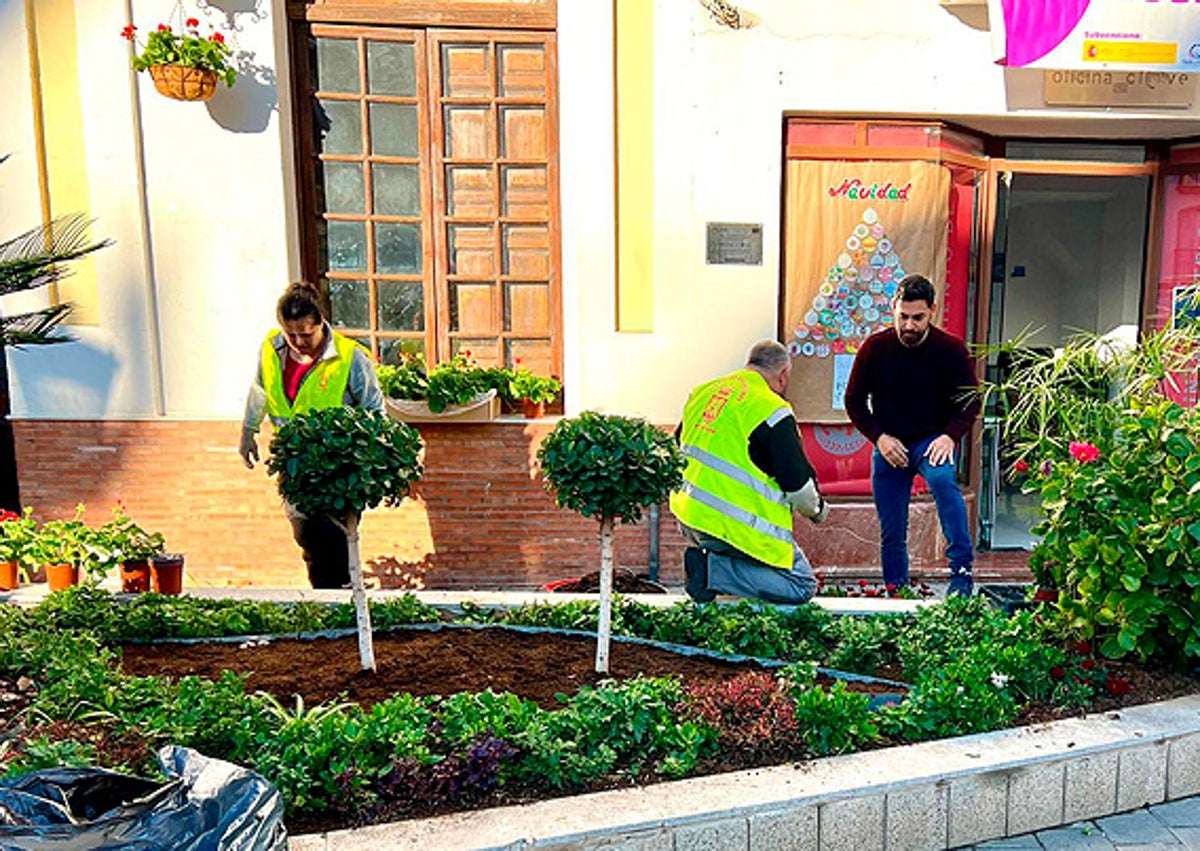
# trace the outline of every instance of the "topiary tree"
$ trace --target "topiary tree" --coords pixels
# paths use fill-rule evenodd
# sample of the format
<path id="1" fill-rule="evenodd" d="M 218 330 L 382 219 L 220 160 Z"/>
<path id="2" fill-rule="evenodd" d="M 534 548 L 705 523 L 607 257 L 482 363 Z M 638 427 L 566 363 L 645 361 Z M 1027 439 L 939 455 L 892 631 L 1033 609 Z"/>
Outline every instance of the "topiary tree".
<path id="1" fill-rule="evenodd" d="M 346 532 L 349 548 L 349 568 L 357 617 L 360 658 L 364 670 L 375 670 L 370 618 L 363 583 L 359 546 L 358 523 L 363 510 L 383 503 L 392 506 L 400 504 L 423 473 L 420 460 L 421 440 L 415 429 L 391 419 L 382 413 L 356 408 L 338 407 L 318 410 L 296 416 L 283 425 L 272 438 L 267 468 L 271 474 L 277 474 L 280 495 L 298 510 L 309 516 L 326 516 Z"/>
<path id="2" fill-rule="evenodd" d="M 599 520 L 601 544 L 600 599 L 596 672 L 607 673 L 611 625 L 611 605 L 613 568 L 612 547 L 614 521 L 637 522 L 646 507 L 664 502 L 671 492 L 682 485 L 683 456 L 673 438 L 643 419 L 585 411 L 580 417 L 560 421 L 543 442 L 537 454 L 547 489 L 554 493 L 558 505 Z"/>

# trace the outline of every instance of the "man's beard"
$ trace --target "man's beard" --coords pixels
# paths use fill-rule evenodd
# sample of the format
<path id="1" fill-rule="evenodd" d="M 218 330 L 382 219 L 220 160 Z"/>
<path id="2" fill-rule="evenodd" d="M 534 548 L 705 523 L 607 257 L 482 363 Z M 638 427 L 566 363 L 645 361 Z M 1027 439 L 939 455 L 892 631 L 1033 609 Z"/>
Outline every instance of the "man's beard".
<path id="1" fill-rule="evenodd" d="M 918 345 L 923 341 L 927 333 L 928 329 L 921 331 L 908 331 L 902 330 L 899 332 L 900 340 L 903 344 L 910 347 Z"/>

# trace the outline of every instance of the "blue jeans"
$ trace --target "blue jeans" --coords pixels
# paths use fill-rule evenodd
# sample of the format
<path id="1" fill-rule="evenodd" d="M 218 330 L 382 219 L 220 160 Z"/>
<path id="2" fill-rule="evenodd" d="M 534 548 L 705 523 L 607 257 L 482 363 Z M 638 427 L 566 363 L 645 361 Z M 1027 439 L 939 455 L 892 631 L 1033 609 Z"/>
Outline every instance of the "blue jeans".
<path id="1" fill-rule="evenodd" d="M 913 479 L 918 473 L 924 478 L 933 496 L 942 531 L 947 541 L 946 555 L 952 575 L 970 569 L 973 563 L 973 548 L 965 501 L 956 478 L 954 463 L 933 466 L 924 454 L 934 436 L 908 445 L 908 467 L 898 469 L 891 466 L 877 449 L 872 454 L 872 491 L 881 530 L 881 557 L 884 583 L 901 587 L 909 583 L 909 561 L 907 548 L 908 512 Z"/>
<path id="2" fill-rule="evenodd" d="M 727 594 L 779 604 L 800 605 L 812 598 L 818 587 L 810 564 L 800 547 L 793 542 L 793 562 L 791 570 L 774 567 L 751 557 L 724 541 L 679 522 L 680 532 L 687 541 L 707 552 L 708 589 L 718 593 Z"/>

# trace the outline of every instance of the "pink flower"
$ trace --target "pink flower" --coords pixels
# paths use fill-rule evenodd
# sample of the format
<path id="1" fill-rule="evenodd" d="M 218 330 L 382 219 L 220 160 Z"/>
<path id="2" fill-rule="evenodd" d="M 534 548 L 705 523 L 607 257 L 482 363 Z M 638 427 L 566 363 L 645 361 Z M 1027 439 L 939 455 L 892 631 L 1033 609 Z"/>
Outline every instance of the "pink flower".
<path id="1" fill-rule="evenodd" d="M 1100 452 L 1098 448 L 1091 443 L 1079 441 L 1071 441 L 1069 445 L 1069 452 L 1076 460 L 1082 463 L 1090 463 L 1100 459 Z"/>
<path id="2" fill-rule="evenodd" d="M 198 27 L 199 23 L 198 19 L 194 18 L 188 18 L 185 22 L 185 26 L 190 29 L 194 29 Z"/>
<path id="3" fill-rule="evenodd" d="M 1023 459 L 1018 459 L 1013 466 L 1014 471 L 1021 474 L 1029 472 L 1030 468 L 1029 464 Z"/>

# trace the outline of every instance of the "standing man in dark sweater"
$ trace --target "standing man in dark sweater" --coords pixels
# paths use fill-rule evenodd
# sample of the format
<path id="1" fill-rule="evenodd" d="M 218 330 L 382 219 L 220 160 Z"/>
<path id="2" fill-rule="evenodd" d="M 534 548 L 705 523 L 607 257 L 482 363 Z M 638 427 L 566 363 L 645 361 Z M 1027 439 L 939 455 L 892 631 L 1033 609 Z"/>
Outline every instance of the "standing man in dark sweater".
<path id="1" fill-rule="evenodd" d="M 845 392 L 845 408 L 852 422 L 875 447 L 872 462 L 872 491 L 881 529 L 881 559 L 885 584 L 899 588 L 909 584 L 907 540 L 909 502 L 914 475 L 921 474 L 932 492 L 947 547 L 950 575 L 948 594 L 968 596 L 972 591 L 973 546 L 966 506 L 955 472 L 955 448 L 979 412 L 976 372 L 963 342 L 931 324 L 937 293 L 928 278 L 910 274 L 899 283 L 893 304 L 895 327 L 871 334 L 857 353 Z"/>

